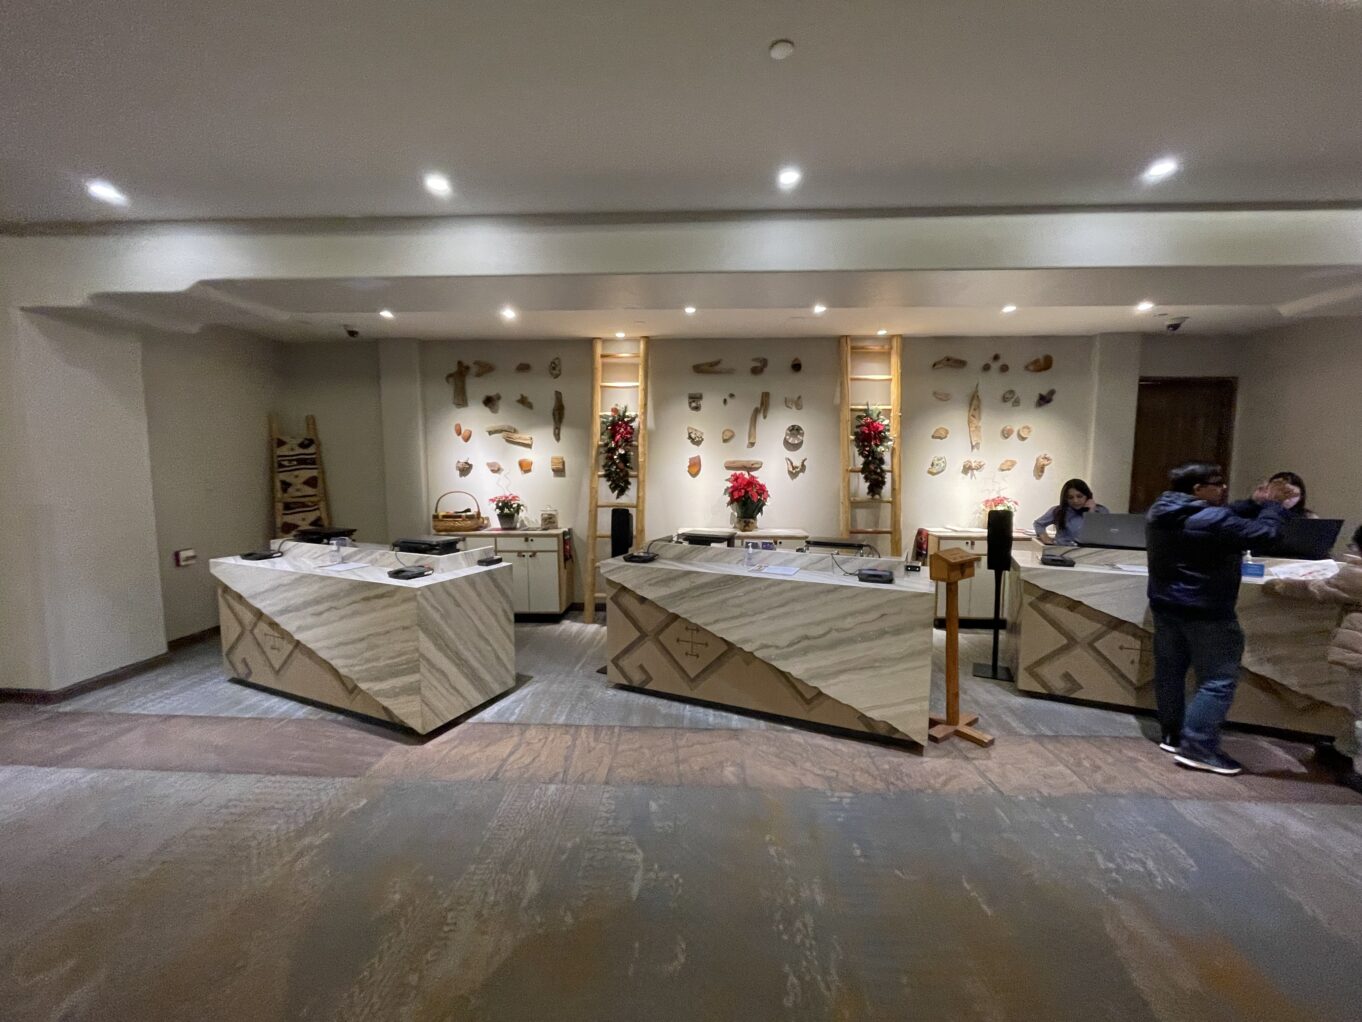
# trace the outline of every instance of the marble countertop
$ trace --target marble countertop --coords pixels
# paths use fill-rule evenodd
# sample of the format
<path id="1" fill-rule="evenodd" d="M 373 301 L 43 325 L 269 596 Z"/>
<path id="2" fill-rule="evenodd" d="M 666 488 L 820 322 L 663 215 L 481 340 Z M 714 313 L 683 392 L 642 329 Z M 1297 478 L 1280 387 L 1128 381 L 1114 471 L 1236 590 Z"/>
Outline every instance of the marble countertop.
<path id="1" fill-rule="evenodd" d="M 331 578 L 344 581 L 373 583 L 404 588 L 421 588 L 476 574 L 510 567 L 509 563 L 487 566 L 461 564 L 456 567 L 439 566 L 433 574 L 411 580 L 388 578 L 387 571 L 403 565 L 395 561 L 391 564 L 373 564 L 347 558 L 343 563 L 355 563 L 361 566 L 336 570 L 328 565 L 334 563 L 334 553 L 328 548 L 318 548 L 332 560 L 325 561 L 300 560 L 289 555 L 269 560 L 251 561 L 237 556 L 213 559 L 209 565 L 222 564 L 282 573 L 291 573 Z M 409 566 L 419 566 L 424 555 L 402 554 Z M 429 560 L 448 560 L 461 555 L 446 555 Z M 354 554 L 356 550 L 350 549 L 347 553 Z"/>
<path id="2" fill-rule="evenodd" d="M 677 530 L 677 535 L 685 535 L 689 534 L 725 536 L 736 538 L 740 537 L 752 539 L 808 539 L 810 535 L 806 530 L 796 529 L 761 528 L 747 532 L 740 532 L 731 527 L 688 527 Z"/>
<path id="3" fill-rule="evenodd" d="M 750 577 L 778 583 L 828 585 L 890 592 L 903 591 L 920 593 L 933 592 L 934 586 L 925 571 L 914 573 L 904 572 L 902 560 L 891 558 L 838 556 L 834 565 L 832 556 L 826 553 L 806 553 L 778 550 L 750 551 L 750 558 L 754 566 L 773 565 L 798 567 L 796 575 L 775 575 L 747 567 L 744 562 L 746 551 L 732 548 L 697 546 L 670 543 L 652 545 L 659 558 L 646 564 L 634 564 L 617 558 L 602 563 L 602 567 L 617 562 L 631 568 L 656 568 L 673 571 L 692 571 L 713 574 Z M 895 572 L 895 581 L 891 585 L 859 582 L 853 572 L 864 567 L 884 568 Z"/>

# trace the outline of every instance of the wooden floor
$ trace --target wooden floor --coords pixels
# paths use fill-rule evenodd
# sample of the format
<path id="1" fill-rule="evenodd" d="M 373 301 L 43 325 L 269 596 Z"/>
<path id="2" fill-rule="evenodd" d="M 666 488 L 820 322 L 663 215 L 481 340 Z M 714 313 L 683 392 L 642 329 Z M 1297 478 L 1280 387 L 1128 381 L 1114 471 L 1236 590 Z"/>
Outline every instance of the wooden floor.
<path id="1" fill-rule="evenodd" d="M 1152 721 L 1123 713 L 1021 697 L 1008 685 L 965 679 L 965 701 L 1000 738 L 987 751 L 953 743 L 924 750 L 847 738 L 612 687 L 596 670 L 605 658 L 602 627 L 569 623 L 518 626 L 518 671 L 531 677 L 509 695 L 428 741 L 227 681 L 212 642 L 180 651 L 169 664 L 57 706 L 0 705 L 0 1019 L 9 1020 L 612 1019 L 1354 1019 L 1362 1002 L 1362 799 L 1336 784 L 1305 744 L 1234 733 L 1226 745 L 1250 770 L 1230 780 L 1182 772 L 1151 743 Z M 963 660 L 983 659 L 983 641 L 972 637 Z"/>

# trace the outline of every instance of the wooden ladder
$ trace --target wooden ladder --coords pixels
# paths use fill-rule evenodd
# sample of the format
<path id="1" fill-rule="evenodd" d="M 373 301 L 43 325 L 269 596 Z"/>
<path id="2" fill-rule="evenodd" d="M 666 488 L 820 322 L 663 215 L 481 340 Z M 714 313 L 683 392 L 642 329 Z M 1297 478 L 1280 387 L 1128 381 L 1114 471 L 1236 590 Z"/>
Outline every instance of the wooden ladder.
<path id="1" fill-rule="evenodd" d="M 902 556 L 900 399 L 901 335 L 861 342 L 846 336 L 839 338 L 842 371 L 841 418 L 843 484 L 840 514 L 840 535 L 853 538 L 889 536 L 889 551 L 875 544 L 883 556 Z M 867 404 L 886 413 L 893 439 L 887 470 L 888 478 L 887 497 L 873 498 L 859 494 L 859 460 L 856 455 L 853 434 L 856 410 L 865 408 Z"/>
<path id="2" fill-rule="evenodd" d="M 307 415 L 305 419 L 305 434 L 301 437 L 281 434 L 275 415 L 268 416 L 269 431 L 272 506 L 275 537 L 282 538 L 303 527 L 328 527 L 332 524 L 320 440 L 314 415 Z"/>
<path id="3" fill-rule="evenodd" d="M 638 547 L 644 542 L 647 447 L 647 337 L 640 337 L 635 341 L 593 339 L 593 358 L 591 459 L 592 481 L 589 492 L 589 508 L 585 568 L 583 621 L 591 624 L 595 619 L 597 602 L 606 597 L 597 590 L 597 568 L 600 542 L 610 539 L 609 531 L 602 537 L 600 527 L 600 512 L 618 508 L 631 509 L 634 515 L 633 546 Z M 604 474 L 601 467 L 600 430 L 603 416 L 616 404 L 628 405 L 637 415 L 631 490 L 618 500 L 608 492 L 602 500 Z M 636 369 L 636 374 L 628 373 L 629 366 Z"/>

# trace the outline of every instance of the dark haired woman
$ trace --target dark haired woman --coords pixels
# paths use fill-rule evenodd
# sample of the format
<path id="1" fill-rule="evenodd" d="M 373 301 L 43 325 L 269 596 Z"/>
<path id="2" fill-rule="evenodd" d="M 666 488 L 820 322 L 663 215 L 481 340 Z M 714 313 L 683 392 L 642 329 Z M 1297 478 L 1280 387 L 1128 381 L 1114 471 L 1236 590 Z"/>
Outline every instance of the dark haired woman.
<path id="1" fill-rule="evenodd" d="M 1269 481 L 1284 480 L 1297 488 L 1300 494 L 1298 499 L 1292 499 L 1283 505 L 1289 517 L 1294 517 L 1314 519 L 1319 517 L 1316 513 L 1308 507 L 1306 485 L 1303 479 L 1294 472 L 1285 471 L 1277 473 L 1269 477 Z"/>
<path id="2" fill-rule="evenodd" d="M 1077 539 L 1084 517 L 1090 513 L 1108 513 L 1108 508 L 1096 502 L 1091 489 L 1085 481 L 1075 478 L 1066 481 L 1061 488 L 1060 503 L 1047 511 L 1032 523 L 1037 537 L 1043 544 L 1072 546 L 1077 545 Z M 1047 528 L 1053 525 L 1055 530 L 1053 539 L 1048 535 Z"/>

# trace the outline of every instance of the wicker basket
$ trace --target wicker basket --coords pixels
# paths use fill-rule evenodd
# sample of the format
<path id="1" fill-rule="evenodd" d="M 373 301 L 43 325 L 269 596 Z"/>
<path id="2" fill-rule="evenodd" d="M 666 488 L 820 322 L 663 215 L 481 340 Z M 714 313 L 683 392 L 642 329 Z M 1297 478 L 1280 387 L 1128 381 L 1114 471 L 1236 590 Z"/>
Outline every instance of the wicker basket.
<path id="1" fill-rule="evenodd" d="M 432 529 L 437 534 L 460 533 L 478 531 L 488 527 L 488 519 L 482 515 L 480 505 L 475 496 L 467 491 L 447 491 L 437 499 L 432 516 Z M 446 497 L 455 494 L 463 494 L 473 499 L 477 511 L 440 512 L 440 502 Z"/>

